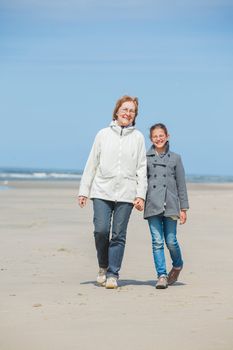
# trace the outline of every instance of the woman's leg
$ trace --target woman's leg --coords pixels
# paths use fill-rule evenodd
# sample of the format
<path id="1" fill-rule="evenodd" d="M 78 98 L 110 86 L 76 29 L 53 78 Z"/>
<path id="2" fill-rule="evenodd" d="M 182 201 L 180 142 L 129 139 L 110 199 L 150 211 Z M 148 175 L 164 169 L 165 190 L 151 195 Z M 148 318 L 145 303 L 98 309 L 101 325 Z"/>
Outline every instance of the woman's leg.
<path id="1" fill-rule="evenodd" d="M 125 246 L 127 228 L 130 216 L 132 211 L 133 205 L 132 203 L 120 202 L 115 202 L 114 205 L 113 219 L 112 228 L 112 234 L 111 239 L 109 245 L 109 263 L 107 273 L 107 277 L 114 277 L 119 278 L 119 270 L 120 270 L 123 258 Z"/>
<path id="2" fill-rule="evenodd" d="M 169 217 L 163 217 L 164 232 L 165 240 L 168 249 L 172 260 L 172 264 L 174 268 L 182 268 L 183 264 L 183 262 L 180 247 L 176 237 L 177 233 L 177 220 L 174 220 Z"/>
<path id="3" fill-rule="evenodd" d="M 148 218 L 148 222 L 151 234 L 152 242 L 152 249 L 155 267 L 159 278 L 162 275 L 167 275 L 165 258 L 164 249 L 164 243 L 163 222 L 163 217 L 161 216 L 153 216 Z"/>
<path id="4" fill-rule="evenodd" d="M 95 198 L 93 201 L 94 216 L 93 220 L 94 226 L 94 232 L 95 242 L 99 267 L 104 268 L 108 268 L 108 258 L 109 240 L 111 224 L 111 220 L 113 209 L 114 202 Z"/>

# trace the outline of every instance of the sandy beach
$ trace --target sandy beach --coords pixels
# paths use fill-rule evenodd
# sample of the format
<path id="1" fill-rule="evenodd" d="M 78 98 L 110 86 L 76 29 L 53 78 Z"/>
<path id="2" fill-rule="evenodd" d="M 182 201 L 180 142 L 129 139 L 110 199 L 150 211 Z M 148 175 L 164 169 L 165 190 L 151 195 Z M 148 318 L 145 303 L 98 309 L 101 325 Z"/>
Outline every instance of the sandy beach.
<path id="1" fill-rule="evenodd" d="M 151 250 L 151 241 L 147 223 L 137 211 L 133 212 L 129 225 L 126 249 L 117 290 L 108 290 L 95 284 L 97 265 L 93 234 L 91 201 L 84 210 L 78 207 L 76 199 L 78 185 L 74 182 L 57 181 L 53 182 L 24 181 L 8 183 L 9 189 L 0 191 L 0 342 L 0 350 L 64 350 L 119 349 L 150 350 L 154 349 L 233 350 L 233 278 L 232 269 L 233 263 L 232 246 L 233 184 L 188 184 L 190 207 L 187 224 L 178 228 L 178 238 L 181 245 L 185 264 L 179 282 L 165 290 L 155 290 L 156 279 Z"/>

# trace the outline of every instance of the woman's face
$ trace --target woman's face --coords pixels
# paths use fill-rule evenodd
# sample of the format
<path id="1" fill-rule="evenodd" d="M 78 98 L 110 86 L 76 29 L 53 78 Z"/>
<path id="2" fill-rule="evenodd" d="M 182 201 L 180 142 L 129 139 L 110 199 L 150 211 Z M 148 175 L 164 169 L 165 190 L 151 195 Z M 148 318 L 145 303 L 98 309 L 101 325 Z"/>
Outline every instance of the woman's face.
<path id="1" fill-rule="evenodd" d="M 117 122 L 119 126 L 121 126 L 126 127 L 133 123 L 133 122 L 135 118 L 135 106 L 134 102 L 130 101 L 125 101 L 118 110 L 116 114 L 117 116 Z"/>

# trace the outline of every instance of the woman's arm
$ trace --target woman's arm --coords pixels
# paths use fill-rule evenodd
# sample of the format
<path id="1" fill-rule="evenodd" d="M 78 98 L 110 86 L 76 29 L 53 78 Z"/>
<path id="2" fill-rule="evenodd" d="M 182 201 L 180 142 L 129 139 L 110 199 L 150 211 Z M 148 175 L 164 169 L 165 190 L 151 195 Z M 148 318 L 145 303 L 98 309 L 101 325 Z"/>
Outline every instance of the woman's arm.
<path id="1" fill-rule="evenodd" d="M 144 138 L 142 135 L 140 141 L 138 144 L 138 157 L 136 174 L 137 182 L 137 187 L 136 198 L 139 198 L 145 200 L 147 188 L 147 168 L 146 151 Z"/>
<path id="2" fill-rule="evenodd" d="M 98 167 L 100 154 L 100 131 L 96 136 L 90 153 L 85 167 L 83 173 L 80 184 L 79 193 L 79 197 L 87 198 L 89 196 L 92 183 L 95 176 L 97 167 Z"/>

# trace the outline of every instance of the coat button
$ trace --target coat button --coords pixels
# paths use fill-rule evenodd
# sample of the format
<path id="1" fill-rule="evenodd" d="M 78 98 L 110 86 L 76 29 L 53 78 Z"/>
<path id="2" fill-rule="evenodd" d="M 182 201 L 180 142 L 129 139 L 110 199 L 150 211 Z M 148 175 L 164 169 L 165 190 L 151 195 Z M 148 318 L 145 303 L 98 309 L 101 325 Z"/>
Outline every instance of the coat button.
<path id="1" fill-rule="evenodd" d="M 156 185 L 153 185 L 153 188 L 156 188 Z"/>
<path id="2" fill-rule="evenodd" d="M 166 174 L 163 174 L 164 177 L 166 177 Z"/>
<path id="3" fill-rule="evenodd" d="M 165 183 L 163 186 L 164 187 L 166 187 Z"/>
<path id="4" fill-rule="evenodd" d="M 155 177 L 157 177 L 156 173 L 154 176 Z"/>

